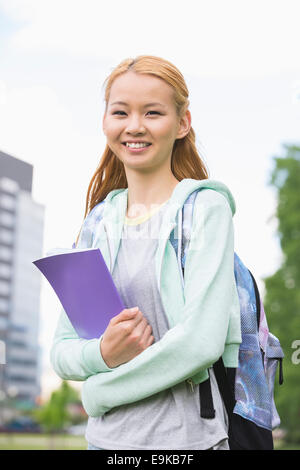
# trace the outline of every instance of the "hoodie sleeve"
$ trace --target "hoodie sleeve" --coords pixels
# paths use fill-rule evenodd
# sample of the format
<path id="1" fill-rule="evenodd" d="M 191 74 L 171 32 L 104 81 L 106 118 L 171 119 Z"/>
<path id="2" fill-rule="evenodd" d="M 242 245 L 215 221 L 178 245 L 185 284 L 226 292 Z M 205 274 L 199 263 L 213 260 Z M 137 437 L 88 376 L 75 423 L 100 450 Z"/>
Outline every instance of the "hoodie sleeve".
<path id="1" fill-rule="evenodd" d="M 63 308 L 61 310 L 52 345 L 50 353 L 50 361 L 54 370 L 62 379 L 69 380 L 82 381 L 91 375 L 114 370 L 108 367 L 102 357 L 100 349 L 100 344 L 103 335 L 98 338 L 90 340 L 79 338 L 68 317 Z M 97 217 L 98 211 L 95 206 L 85 219 L 82 226 L 77 246 L 79 248 L 87 248 L 92 246 L 94 229 L 98 219 Z"/>
<path id="2" fill-rule="evenodd" d="M 200 198 L 201 190 L 197 196 L 194 211 L 191 241 L 187 255 L 185 267 L 185 303 L 182 321 L 172 328 L 160 339 L 130 361 L 119 366 L 108 374 L 95 374 L 87 379 L 82 388 L 82 401 L 87 414 L 94 417 L 102 415 L 114 407 L 138 401 L 175 385 L 193 376 L 198 375 L 197 384 L 207 378 L 207 369 L 223 355 L 226 343 L 231 353 L 232 367 L 237 366 L 239 345 L 241 341 L 240 324 L 240 308 L 234 273 L 234 234 L 231 208 L 226 199 L 218 192 L 212 197 Z"/>

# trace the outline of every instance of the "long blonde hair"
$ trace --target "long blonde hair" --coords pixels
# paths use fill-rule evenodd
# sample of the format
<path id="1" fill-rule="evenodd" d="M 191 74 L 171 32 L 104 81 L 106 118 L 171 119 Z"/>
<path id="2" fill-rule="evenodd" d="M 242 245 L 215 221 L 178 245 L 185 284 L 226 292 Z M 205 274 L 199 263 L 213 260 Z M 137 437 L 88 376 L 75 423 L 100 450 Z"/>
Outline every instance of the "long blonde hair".
<path id="1" fill-rule="evenodd" d="M 180 71 L 170 62 L 159 57 L 147 55 L 141 55 L 134 58 L 129 58 L 124 60 L 118 65 L 113 70 L 104 82 L 105 88 L 105 98 L 106 110 L 108 104 L 111 88 L 114 81 L 117 77 L 129 71 L 142 74 L 148 74 L 159 77 L 172 87 L 174 91 L 174 99 L 178 116 L 182 116 L 188 108 L 189 104 L 188 98 L 189 94 L 184 78 Z M 87 192 L 84 220 L 88 214 L 99 202 L 103 201 L 109 192 L 114 189 L 127 188 L 128 184 L 123 163 L 119 160 L 106 143 L 106 146 L 97 168 L 89 184 Z M 208 172 L 196 148 L 195 133 L 192 126 L 187 135 L 183 138 L 175 140 L 172 152 L 171 161 L 171 170 L 177 180 L 181 181 L 182 179 L 189 178 L 200 180 L 209 178 Z M 80 233 L 79 231 L 76 242 L 77 245 Z"/>

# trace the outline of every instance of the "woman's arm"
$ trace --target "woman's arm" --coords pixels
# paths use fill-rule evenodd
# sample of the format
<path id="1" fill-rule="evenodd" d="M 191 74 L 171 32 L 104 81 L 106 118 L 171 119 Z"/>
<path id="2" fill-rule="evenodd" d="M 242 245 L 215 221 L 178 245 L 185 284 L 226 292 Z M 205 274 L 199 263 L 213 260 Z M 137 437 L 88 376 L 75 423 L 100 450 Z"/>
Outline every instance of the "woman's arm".
<path id="1" fill-rule="evenodd" d="M 82 401 L 87 414 L 91 416 L 99 416 L 117 406 L 128 403 L 132 403 L 171 387 L 202 371 L 205 377 L 206 370 L 224 353 L 225 343 L 227 343 L 227 351 L 231 349 L 230 357 L 234 359 L 232 366 L 237 366 L 238 356 L 238 346 L 241 341 L 240 324 L 240 309 L 234 274 L 234 234 L 231 208 L 223 195 L 215 192 L 199 191 L 195 205 L 192 230 L 193 236 L 187 255 L 185 267 L 185 305 L 183 315 L 184 320 L 168 331 L 161 340 L 153 344 L 136 357 L 107 374 L 96 374 L 87 379 L 82 388 Z"/>
<path id="2" fill-rule="evenodd" d="M 98 338 L 90 340 L 79 338 L 64 310 L 62 308 L 56 330 L 50 354 L 50 359 L 52 366 L 55 371 L 62 379 L 69 380 L 82 381 L 95 374 L 115 370 L 107 366 L 101 355 L 100 346 L 100 342 L 103 335 Z"/>

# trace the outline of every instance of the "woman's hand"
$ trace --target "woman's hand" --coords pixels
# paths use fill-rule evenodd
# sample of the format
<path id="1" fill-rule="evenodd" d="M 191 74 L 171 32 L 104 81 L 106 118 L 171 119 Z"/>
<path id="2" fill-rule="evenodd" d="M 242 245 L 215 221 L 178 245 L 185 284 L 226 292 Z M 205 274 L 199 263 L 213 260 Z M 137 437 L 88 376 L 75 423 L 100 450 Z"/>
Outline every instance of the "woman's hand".
<path id="1" fill-rule="evenodd" d="M 136 307 L 132 309 L 124 309 L 117 315 L 111 319 L 105 331 L 100 344 L 100 349 L 102 357 L 108 367 L 113 368 L 127 362 L 135 357 L 152 344 L 154 338 L 152 334 L 152 327 L 150 326 L 140 310 Z"/>

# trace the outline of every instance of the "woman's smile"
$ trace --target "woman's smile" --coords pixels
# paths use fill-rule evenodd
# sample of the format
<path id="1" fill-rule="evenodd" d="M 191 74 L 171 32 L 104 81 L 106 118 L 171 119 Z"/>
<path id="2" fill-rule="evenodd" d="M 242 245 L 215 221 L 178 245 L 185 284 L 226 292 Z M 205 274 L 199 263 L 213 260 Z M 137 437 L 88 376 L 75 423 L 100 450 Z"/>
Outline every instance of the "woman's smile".
<path id="1" fill-rule="evenodd" d="M 129 153 L 141 153 L 146 151 L 152 144 L 150 144 L 143 146 L 137 146 L 139 145 L 133 146 L 126 144 L 128 143 L 124 143 L 122 144 Z"/>

